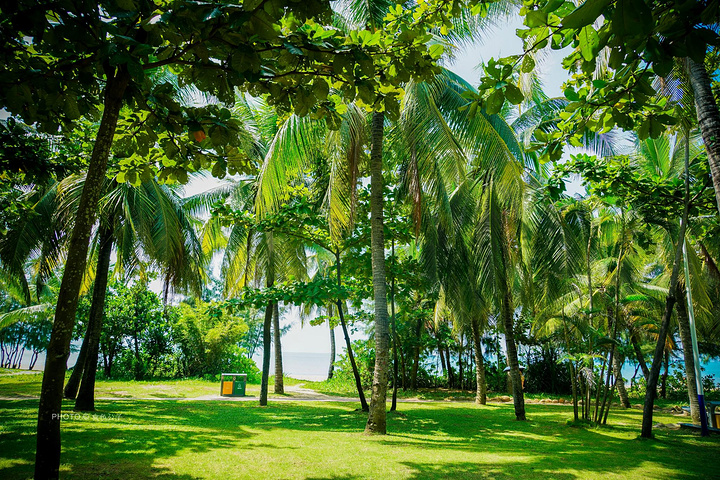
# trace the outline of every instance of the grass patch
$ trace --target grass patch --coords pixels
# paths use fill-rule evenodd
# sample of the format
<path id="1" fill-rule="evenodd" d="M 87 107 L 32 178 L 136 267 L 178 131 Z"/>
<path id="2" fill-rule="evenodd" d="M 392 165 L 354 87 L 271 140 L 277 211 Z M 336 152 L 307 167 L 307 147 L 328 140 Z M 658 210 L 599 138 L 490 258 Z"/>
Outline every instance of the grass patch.
<path id="1" fill-rule="evenodd" d="M 115 380 L 99 379 L 96 383 L 96 398 L 158 399 L 177 398 L 193 398 L 220 395 L 220 381 L 196 379 L 153 380 L 141 381 Z M 35 397 L 40 395 L 42 373 L 30 374 L 0 375 L 0 397 Z M 260 390 L 260 384 L 247 384 L 246 391 L 247 396 L 259 396 Z M 294 394 L 277 395 L 273 393 L 274 377 L 270 377 L 269 383 L 270 387 L 269 397 L 281 396 L 288 397 Z M 284 376 L 284 386 L 290 386 L 305 382 L 285 377 Z"/>
<path id="2" fill-rule="evenodd" d="M 156 478 L 177 479 L 254 478 L 331 479 L 389 478 L 408 479 L 445 478 L 557 478 L 561 479 L 666 478 L 710 478 L 717 473 L 718 438 L 702 439 L 695 434 L 678 431 L 658 431 L 655 441 L 638 441 L 640 413 L 636 411 L 611 411 L 609 427 L 587 428 L 568 427 L 571 407 L 554 405 L 533 405 L 528 408 L 529 422 L 515 422 L 511 405 L 476 406 L 464 403 L 401 404 L 401 415 L 388 415 L 388 436 L 363 436 L 366 417 L 347 403 L 275 403 L 263 408 L 252 402 L 201 401 L 118 400 L 98 402 L 98 415 L 72 416 L 70 401 L 63 405 L 70 416 L 63 421 L 62 475 L 66 478 Z M 0 401 L 0 478 L 24 479 L 32 475 L 37 400 L 31 400 Z M 667 424 L 678 418 L 659 414 L 656 420 Z"/>

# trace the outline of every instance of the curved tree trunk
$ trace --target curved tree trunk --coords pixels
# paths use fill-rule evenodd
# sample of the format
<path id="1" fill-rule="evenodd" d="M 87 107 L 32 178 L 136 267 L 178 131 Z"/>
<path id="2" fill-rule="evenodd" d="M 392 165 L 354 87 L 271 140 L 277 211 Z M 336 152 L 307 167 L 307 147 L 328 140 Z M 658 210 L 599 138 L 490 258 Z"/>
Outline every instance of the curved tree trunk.
<path id="1" fill-rule="evenodd" d="M 275 361 L 275 379 L 274 392 L 280 394 L 284 394 L 283 368 L 282 357 L 281 334 L 279 318 L 279 307 L 278 302 L 275 301 L 273 311 L 273 325 Z"/>
<path id="2" fill-rule="evenodd" d="M 650 374 L 648 379 L 644 403 L 641 436 L 644 438 L 652 438 L 652 425 L 654 403 L 660 371 L 666 344 L 666 339 L 673 311 L 676 301 L 676 291 L 681 260 L 683 240 L 686 232 L 689 206 L 689 199 L 686 189 L 686 196 L 682 219 L 677 242 L 675 246 L 675 252 L 666 300 L 665 310 L 661 322 L 656 346 L 650 370 Z"/>
<path id="3" fill-rule="evenodd" d="M 689 320 L 685 301 L 686 297 L 679 284 L 676 292 L 678 300 L 676 306 L 680 334 L 683 350 L 683 355 L 689 399 L 690 410 L 692 421 L 697 424 L 701 422 L 700 415 L 700 409 L 699 405 L 695 371 L 695 366 Z"/>
<path id="4" fill-rule="evenodd" d="M 373 112 L 372 117 L 372 142 L 370 158 L 371 188 L 371 244 L 375 323 L 375 349 L 376 357 L 369 414 L 365 432 L 369 434 L 386 434 L 386 399 L 388 379 L 389 347 L 389 337 L 384 244 L 384 226 L 383 209 L 384 205 L 383 190 L 383 152 L 384 112 Z"/>
<path id="5" fill-rule="evenodd" d="M 94 391 L 99 349 L 108 279 L 110 259 L 113 245 L 113 232 L 111 227 L 104 227 L 100 235 L 100 246 L 96 277 L 93 289 L 92 303 L 89 314 L 89 323 L 87 335 L 87 354 L 82 370 L 82 379 L 75 404 L 75 410 L 84 411 L 94 411 Z"/>
<path id="6" fill-rule="evenodd" d="M 704 64 L 698 63 L 688 58 L 688 71 L 690 81 L 694 94 L 698 123 L 706 149 L 713 182 L 718 210 L 720 213 L 720 114 L 711 89 L 711 83 L 706 71 Z"/>
<path id="7" fill-rule="evenodd" d="M 105 89 L 103 115 L 91 156 L 87 174 L 68 247 L 68 254 L 59 293 L 53 326 L 47 352 L 38 410 L 37 438 L 35 464 L 35 479 L 53 479 L 59 476 L 61 446 L 60 423 L 64 380 L 77 307 L 80 288 L 86 266 L 87 254 L 92 227 L 96 219 L 98 204 L 107 167 L 107 163 L 115 132 L 124 94 L 130 79 L 124 67 L 109 76 Z"/>
<path id="8" fill-rule="evenodd" d="M 487 401 L 487 389 L 485 376 L 484 357 L 483 359 L 479 322 L 477 319 L 473 319 L 471 323 L 472 333 L 474 345 L 474 349 L 476 369 L 476 392 L 475 403 L 485 405 Z"/>
<path id="9" fill-rule="evenodd" d="M 336 304 L 346 346 L 346 351 L 351 364 L 362 411 L 369 411 L 369 406 L 367 403 L 363 389 L 359 372 L 352 349 L 352 346 L 346 323 L 344 316 L 344 311 L 341 299 L 339 299 L 336 300 Z M 336 267 L 337 283 L 338 287 L 342 287 L 342 282 L 340 256 L 340 251 L 335 251 L 336 263 Z"/>
<path id="10" fill-rule="evenodd" d="M 623 362 L 620 357 L 619 352 L 616 351 L 613 360 L 613 364 L 616 388 L 621 402 L 621 405 L 625 408 L 630 408 L 631 405 L 629 399 L 622 375 L 621 371 Z"/>
<path id="11" fill-rule="evenodd" d="M 272 320 L 274 309 L 274 302 L 270 301 L 267 305 L 265 315 L 263 327 L 263 356 L 262 371 L 261 388 L 259 400 L 260 406 L 266 406 L 268 401 L 269 366 L 270 362 L 271 338 Z"/>
<path id="12" fill-rule="evenodd" d="M 512 297 L 507 287 L 502 306 L 502 314 L 505 331 L 505 339 L 508 362 L 510 369 L 510 375 L 516 420 L 526 421 L 521 374 L 520 374 L 517 349 L 514 337 L 514 325 L 513 318 Z"/>
<path id="13" fill-rule="evenodd" d="M 353 352 L 351 342 L 348 331 L 341 302 L 338 300 L 336 304 L 338 308 L 338 312 L 345 341 L 347 354 L 350 361 L 361 406 L 362 411 L 369 411 L 369 406 L 365 397 L 359 372 Z"/>
<path id="14" fill-rule="evenodd" d="M 71 374 L 64 388 L 64 397 L 68 399 L 76 399 L 78 389 L 80 385 L 87 356 L 88 341 L 89 333 L 91 329 L 90 321 L 89 320 L 80 350 Z"/>
<path id="15" fill-rule="evenodd" d="M 630 330 L 630 341 L 633 347 L 637 360 L 642 371 L 646 381 L 649 376 L 649 370 L 645 361 L 644 356 L 641 349 L 639 340 L 636 332 Z"/>

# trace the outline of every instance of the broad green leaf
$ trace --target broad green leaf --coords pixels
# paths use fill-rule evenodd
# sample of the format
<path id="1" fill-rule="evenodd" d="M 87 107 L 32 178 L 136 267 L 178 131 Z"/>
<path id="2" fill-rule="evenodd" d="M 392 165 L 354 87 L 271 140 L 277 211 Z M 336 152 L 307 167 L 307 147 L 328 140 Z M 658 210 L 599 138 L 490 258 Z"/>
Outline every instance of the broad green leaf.
<path id="1" fill-rule="evenodd" d="M 486 107 L 486 112 L 491 115 L 499 113 L 505 100 L 505 97 L 502 90 L 496 90 L 488 97 Z"/>
<path id="2" fill-rule="evenodd" d="M 587 0 L 567 16 L 565 18 L 562 23 L 563 28 L 578 29 L 591 24 L 600 16 L 602 12 L 611 2 L 611 0 Z"/>
<path id="3" fill-rule="evenodd" d="M 521 91 L 516 85 L 512 84 L 508 84 L 505 88 L 505 95 L 508 100 L 513 104 L 517 105 L 523 102 L 524 96 Z"/>
<path id="4" fill-rule="evenodd" d="M 587 26 L 582 28 L 579 34 L 579 46 L 582 57 L 587 61 L 592 61 L 597 54 L 599 45 L 599 37 L 593 26 Z"/>

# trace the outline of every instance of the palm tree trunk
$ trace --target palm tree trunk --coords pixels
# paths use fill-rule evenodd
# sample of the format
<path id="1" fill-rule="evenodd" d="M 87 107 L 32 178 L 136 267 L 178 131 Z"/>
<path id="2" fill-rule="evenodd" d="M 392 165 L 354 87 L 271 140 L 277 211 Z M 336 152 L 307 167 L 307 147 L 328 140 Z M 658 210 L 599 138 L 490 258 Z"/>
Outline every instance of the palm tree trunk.
<path id="1" fill-rule="evenodd" d="M 365 431 L 369 434 L 386 434 L 386 398 L 388 378 L 389 348 L 389 335 L 384 248 L 384 225 L 383 210 L 384 206 L 383 189 L 383 156 L 384 112 L 373 112 L 372 117 L 372 142 L 370 158 L 371 190 L 370 202 L 371 206 L 371 244 L 375 323 L 375 350 L 376 356 L 369 413 Z"/>
<path id="2" fill-rule="evenodd" d="M 417 390 L 417 376 L 419 367 L 420 351 L 420 342 L 422 330 L 422 319 L 418 318 L 416 322 L 415 331 L 415 336 L 413 348 L 413 364 L 411 372 L 410 386 L 411 390 Z"/>
<path id="3" fill-rule="evenodd" d="M 686 191 L 685 204 L 677 243 L 675 247 L 675 256 L 673 262 L 672 271 L 669 283 L 665 309 L 661 322 L 656 346 L 650 370 L 650 374 L 648 379 L 644 404 L 641 436 L 645 438 L 652 438 L 652 424 L 654 403 L 660 371 L 666 344 L 666 338 L 676 300 L 676 291 L 681 260 L 683 240 L 685 236 L 687 224 L 689 205 L 689 199 Z"/>
<path id="4" fill-rule="evenodd" d="M 352 349 L 352 346 L 345 319 L 342 303 L 341 299 L 337 299 L 336 304 L 343 334 L 345 341 L 347 354 L 350 361 L 361 406 L 362 411 L 369 411 L 369 406 L 367 403 L 363 389 L 359 372 Z M 337 283 L 338 287 L 342 287 L 342 282 L 340 256 L 340 251 L 335 251 L 336 261 L 336 267 Z"/>
<path id="5" fill-rule="evenodd" d="M 456 385 L 455 373 L 452 364 L 452 363 L 449 345 L 444 347 L 446 362 L 448 370 L 448 388 L 454 388 Z"/>
<path id="6" fill-rule="evenodd" d="M 660 394 L 661 398 L 666 399 L 667 397 L 667 393 L 666 389 L 669 366 L 669 351 L 666 349 L 664 357 L 664 370 L 663 374 L 661 378 L 661 392 Z"/>
<path id="7" fill-rule="evenodd" d="M 266 309 L 263 328 L 263 358 L 262 369 L 261 388 L 259 402 L 260 406 L 266 406 L 268 401 L 269 366 L 270 362 L 271 338 L 272 320 L 274 309 L 274 301 L 269 301 Z"/>
<path id="8" fill-rule="evenodd" d="M 686 304 L 683 300 L 685 296 L 678 283 L 677 294 L 678 300 L 676 306 L 678 320 L 681 340 L 683 349 L 683 354 L 686 377 L 686 382 L 688 390 L 690 408 L 690 412 L 693 423 L 700 424 L 700 409 L 699 405 L 695 371 L 695 367 L 690 328 Z"/>
<path id="9" fill-rule="evenodd" d="M 275 353 L 275 379 L 274 392 L 280 394 L 284 394 L 283 369 L 282 358 L 281 335 L 279 319 L 279 307 L 278 302 L 275 301 L 273 311 L 273 329 Z"/>
<path id="10" fill-rule="evenodd" d="M 89 334 L 91 327 L 89 320 L 88 323 L 81 347 L 70 377 L 66 383 L 64 390 L 64 397 L 68 399 L 76 399 L 78 389 L 81 381 L 87 355 L 88 341 Z"/>
<path id="11" fill-rule="evenodd" d="M 620 356 L 617 351 L 614 357 L 613 362 L 615 381 L 616 387 L 621 403 L 624 408 L 630 408 L 631 405 L 629 399 L 622 375 L 621 371 L 623 362 L 621 360 Z"/>
<path id="12" fill-rule="evenodd" d="M 645 378 L 646 382 L 649 376 L 649 370 L 645 361 L 645 359 L 641 349 L 638 337 L 636 332 L 630 332 L 630 340 L 634 350 L 637 360 Z"/>
<path id="13" fill-rule="evenodd" d="M 505 285 L 505 289 L 502 307 L 502 314 L 505 330 L 505 339 L 508 362 L 510 369 L 510 374 L 516 419 L 520 421 L 526 420 L 521 374 L 520 375 L 517 349 L 514 337 L 514 326 L 513 317 L 512 296 L 509 290 L 509 285 Z"/>
<path id="14" fill-rule="evenodd" d="M 60 423 L 64 380 L 81 284 L 85 271 L 89 241 L 95 219 L 110 152 L 125 91 L 130 78 L 124 66 L 116 72 L 110 72 L 105 89 L 103 114 L 89 163 L 88 170 L 67 251 L 68 252 L 58 298 L 52 332 L 47 352 L 38 410 L 37 439 L 34 477 L 40 479 L 58 479 L 61 450 Z"/>
<path id="15" fill-rule="evenodd" d="M 485 371 L 480 332 L 479 322 L 476 318 L 471 321 L 472 334 L 474 345 L 474 349 L 476 369 L 476 393 L 475 402 L 478 404 L 485 405 L 487 401 L 487 389 L 485 375 Z"/>
<path id="16" fill-rule="evenodd" d="M 391 406 L 390 411 L 396 411 L 397 407 L 398 374 L 398 338 L 396 325 L 395 306 L 395 274 L 393 273 L 391 281 L 391 290 L 390 294 L 391 302 L 391 315 L 393 355 L 393 373 L 392 382 L 393 388 Z M 393 265 L 395 265 L 395 241 L 393 237 L 391 245 L 391 253 L 393 261 Z"/>
<path id="17" fill-rule="evenodd" d="M 82 368 L 82 379 L 75 404 L 75 410 L 82 411 L 94 411 L 94 391 L 97 368 L 99 347 L 102 330 L 103 318 L 109 271 L 109 267 L 113 244 L 113 233 L 112 228 L 107 226 L 100 233 L 100 246 L 96 277 L 93 292 L 92 302 L 89 314 L 88 329 L 86 336 L 87 344 L 87 352 L 84 364 Z"/>
<path id="18" fill-rule="evenodd" d="M 688 58 L 688 70 L 690 82 L 693 90 L 699 127 L 706 148 L 709 166 L 714 187 L 718 210 L 720 213 L 720 116 L 711 87 L 711 83 L 706 71 L 704 64 L 695 62 Z"/>
<path id="19" fill-rule="evenodd" d="M 330 333 L 330 345 L 331 349 L 330 356 L 330 360 L 328 372 L 328 380 L 333 378 L 334 370 L 334 365 L 336 353 L 336 345 L 334 328 L 330 319 L 328 322 Z M 328 307 L 328 312 L 329 316 L 332 316 L 332 306 Z"/>

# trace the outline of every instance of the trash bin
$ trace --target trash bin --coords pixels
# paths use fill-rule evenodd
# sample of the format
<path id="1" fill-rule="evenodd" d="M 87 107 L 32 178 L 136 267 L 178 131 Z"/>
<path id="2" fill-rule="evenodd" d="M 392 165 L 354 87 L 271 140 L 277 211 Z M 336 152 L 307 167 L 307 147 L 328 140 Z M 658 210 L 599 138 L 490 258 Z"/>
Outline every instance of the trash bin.
<path id="1" fill-rule="evenodd" d="M 247 374 L 233 373 L 221 373 L 221 396 L 230 397 L 243 397 L 246 393 Z"/>

